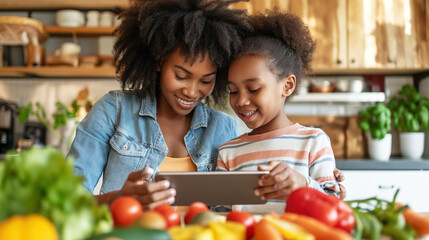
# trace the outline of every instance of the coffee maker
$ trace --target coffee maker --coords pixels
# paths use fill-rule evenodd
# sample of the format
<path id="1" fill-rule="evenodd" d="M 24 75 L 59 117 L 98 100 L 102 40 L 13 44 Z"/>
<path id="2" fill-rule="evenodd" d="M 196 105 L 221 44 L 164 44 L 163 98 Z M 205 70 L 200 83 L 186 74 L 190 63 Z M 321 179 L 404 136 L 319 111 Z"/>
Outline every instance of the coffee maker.
<path id="1" fill-rule="evenodd" d="M 9 101 L 0 99 L 0 154 L 3 154 L 12 149 L 15 148 L 16 142 L 15 135 L 16 123 L 15 125 L 16 117 L 16 113 L 18 105 L 16 103 Z"/>

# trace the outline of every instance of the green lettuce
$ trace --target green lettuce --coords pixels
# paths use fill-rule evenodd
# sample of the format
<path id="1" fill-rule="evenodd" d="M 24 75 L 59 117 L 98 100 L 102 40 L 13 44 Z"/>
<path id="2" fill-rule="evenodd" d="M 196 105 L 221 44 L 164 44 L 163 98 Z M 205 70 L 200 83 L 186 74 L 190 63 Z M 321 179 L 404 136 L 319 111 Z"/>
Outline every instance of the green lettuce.
<path id="1" fill-rule="evenodd" d="M 13 215 L 24 215 L 32 213 L 38 213 L 43 215 L 50 219 L 56 227 L 61 239 L 66 240 L 84 239 L 97 234 L 108 232 L 112 229 L 112 219 L 107 205 L 98 205 L 93 195 L 82 187 L 83 178 L 73 173 L 73 159 L 66 159 L 62 153 L 54 148 L 47 147 L 45 148 L 34 148 L 26 150 L 19 154 L 15 152 L 10 152 L 6 155 L 6 159 L 0 162 L 0 221 L 1 221 Z"/>

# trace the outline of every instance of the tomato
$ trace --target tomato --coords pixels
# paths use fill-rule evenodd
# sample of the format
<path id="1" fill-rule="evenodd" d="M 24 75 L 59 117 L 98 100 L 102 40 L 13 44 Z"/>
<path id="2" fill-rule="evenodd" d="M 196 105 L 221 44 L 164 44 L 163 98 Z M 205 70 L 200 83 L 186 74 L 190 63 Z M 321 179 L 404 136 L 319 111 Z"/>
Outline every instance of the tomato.
<path id="1" fill-rule="evenodd" d="M 196 215 L 201 212 L 209 211 L 208 207 L 203 203 L 201 202 L 195 202 L 190 205 L 188 210 L 185 216 L 184 215 L 184 220 L 185 224 L 189 224 L 187 223 Z"/>
<path id="2" fill-rule="evenodd" d="M 251 239 L 253 237 L 254 233 L 255 223 L 256 223 L 254 218 L 253 215 L 247 212 L 234 211 L 230 211 L 232 212 L 229 212 L 226 218 L 226 221 L 230 221 L 237 222 L 243 224 L 246 228 L 246 233 L 247 239 Z"/>
<path id="3" fill-rule="evenodd" d="M 181 220 L 180 214 L 171 206 L 168 204 L 162 204 L 154 208 L 154 212 L 155 211 L 159 213 L 163 216 L 167 223 L 167 228 L 169 228 L 173 226 L 180 226 Z"/>
<path id="4" fill-rule="evenodd" d="M 115 226 L 122 227 L 127 227 L 129 226 L 142 214 L 143 210 L 141 204 L 135 198 L 128 196 L 121 196 L 113 201 L 110 207 L 110 210 L 113 218 L 114 224 Z"/>

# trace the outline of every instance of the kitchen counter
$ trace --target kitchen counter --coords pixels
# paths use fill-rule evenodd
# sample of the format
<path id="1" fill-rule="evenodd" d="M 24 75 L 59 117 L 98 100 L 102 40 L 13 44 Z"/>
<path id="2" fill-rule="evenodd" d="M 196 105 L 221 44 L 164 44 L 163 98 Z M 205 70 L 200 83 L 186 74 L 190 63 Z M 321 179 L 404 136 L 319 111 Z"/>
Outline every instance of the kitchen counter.
<path id="1" fill-rule="evenodd" d="M 396 158 L 392 158 L 388 161 L 378 161 L 366 159 L 357 159 L 349 160 L 351 159 L 343 160 L 336 160 L 336 167 L 341 170 L 429 170 L 429 159 L 412 159 Z"/>
<path id="2" fill-rule="evenodd" d="M 429 170 L 429 159 L 424 159 L 426 158 L 416 160 L 415 158 L 414 160 L 399 158 L 392 158 L 388 161 L 378 161 L 367 159 L 336 159 L 336 167 L 341 170 Z M 6 155 L 4 154 L 0 154 L 0 161 L 4 159 Z"/>

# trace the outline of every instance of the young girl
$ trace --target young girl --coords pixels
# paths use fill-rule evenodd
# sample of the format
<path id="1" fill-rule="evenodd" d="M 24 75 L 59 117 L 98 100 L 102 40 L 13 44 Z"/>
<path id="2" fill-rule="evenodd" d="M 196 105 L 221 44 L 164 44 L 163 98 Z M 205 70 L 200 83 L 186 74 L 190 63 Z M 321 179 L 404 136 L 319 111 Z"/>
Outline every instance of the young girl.
<path id="1" fill-rule="evenodd" d="M 230 90 L 230 104 L 233 110 L 252 131 L 234 139 L 220 146 L 218 159 L 217 170 L 236 171 L 255 171 L 260 170 L 271 171 L 268 175 L 263 176 L 259 182 L 260 188 L 255 190 L 255 194 L 268 201 L 267 205 L 253 205 L 233 206 L 233 209 L 252 212 L 284 212 L 287 196 L 297 188 L 307 186 L 331 193 L 336 184 L 334 175 L 335 161 L 329 138 L 321 129 L 305 127 L 290 121 L 284 111 L 284 103 L 294 92 L 305 73 L 310 70 L 310 63 L 315 46 L 308 29 L 298 17 L 275 10 L 265 15 L 260 14 L 253 17 L 252 22 L 255 28 L 254 34 L 246 39 L 241 50 L 230 65 L 228 76 L 228 86 Z"/>
<path id="2" fill-rule="evenodd" d="M 100 193 L 97 197 L 100 203 L 110 203 L 115 199 L 123 195 L 130 195 L 140 201 L 144 208 L 151 208 L 162 203 L 174 203 L 175 191 L 168 181 L 151 182 L 150 177 L 157 171 L 208 171 L 215 170 L 219 145 L 239 135 L 236 123 L 230 116 L 212 109 L 202 103 L 209 95 L 214 102 L 221 102 L 227 93 L 227 78 L 220 73 L 240 47 L 242 43 L 242 36 L 249 31 L 250 27 L 245 11 L 228 9 L 228 5 L 239 0 L 144 0 L 125 11 L 121 15 L 122 24 L 115 30 L 118 37 L 114 47 L 116 68 L 123 91 L 112 91 L 97 102 L 86 117 L 77 128 L 76 137 L 68 154 L 76 159 L 74 167 L 76 173 L 85 178 L 84 185 L 91 193 L 102 175 L 103 179 Z"/>

